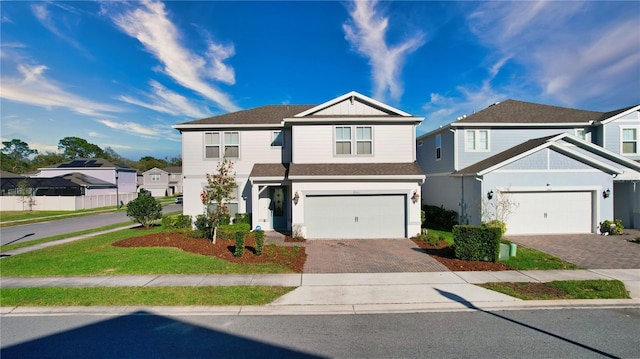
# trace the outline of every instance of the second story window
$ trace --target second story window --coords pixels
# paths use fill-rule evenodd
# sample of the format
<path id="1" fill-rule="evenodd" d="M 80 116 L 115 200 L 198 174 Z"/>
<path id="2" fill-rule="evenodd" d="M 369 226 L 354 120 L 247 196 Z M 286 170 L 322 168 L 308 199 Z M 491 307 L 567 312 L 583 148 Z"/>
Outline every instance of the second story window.
<path id="1" fill-rule="evenodd" d="M 271 147 L 283 147 L 283 135 L 282 131 L 273 131 L 272 134 L 272 138 Z"/>
<path id="2" fill-rule="evenodd" d="M 639 143 L 638 134 L 638 128 L 621 128 L 622 134 L 621 150 L 622 154 L 639 154 L 638 147 L 638 141 Z"/>
<path id="3" fill-rule="evenodd" d="M 207 132 L 205 135 L 205 158 L 212 158 L 217 159 L 223 156 L 227 158 L 239 158 L 239 132 Z"/>
<path id="4" fill-rule="evenodd" d="M 587 133 L 585 129 L 575 129 L 575 133 L 576 137 L 580 138 L 582 140 L 587 140 Z"/>
<path id="5" fill-rule="evenodd" d="M 438 134 L 435 139 L 436 161 L 441 159 L 441 136 L 442 135 Z"/>
<path id="6" fill-rule="evenodd" d="M 160 174 L 152 174 L 150 175 L 151 177 L 151 181 L 155 182 L 159 182 L 160 180 Z"/>
<path id="7" fill-rule="evenodd" d="M 369 155 L 373 154 L 373 131 L 372 126 L 335 126 L 335 155 Z"/>
<path id="8" fill-rule="evenodd" d="M 472 152 L 484 152 L 489 151 L 489 135 L 488 130 L 465 130 L 465 150 Z"/>

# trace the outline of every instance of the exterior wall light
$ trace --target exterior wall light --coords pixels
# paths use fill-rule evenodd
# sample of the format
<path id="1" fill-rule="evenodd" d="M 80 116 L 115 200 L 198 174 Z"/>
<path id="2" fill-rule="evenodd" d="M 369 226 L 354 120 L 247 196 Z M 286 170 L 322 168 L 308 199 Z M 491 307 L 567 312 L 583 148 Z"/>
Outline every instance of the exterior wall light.
<path id="1" fill-rule="evenodd" d="M 611 193 L 610 189 L 608 189 L 602 192 L 603 199 L 604 197 L 605 199 L 609 197 L 610 195 L 610 191 Z"/>
<path id="2" fill-rule="evenodd" d="M 493 197 L 494 193 L 491 189 L 487 194 L 488 201 L 489 199 L 490 201 Z"/>
<path id="3" fill-rule="evenodd" d="M 293 197 L 293 203 L 297 205 L 299 201 L 300 197 L 300 196 L 298 192 L 299 191 L 296 191 Z"/>
<path id="4" fill-rule="evenodd" d="M 414 190 L 411 199 L 414 204 L 419 201 L 420 195 L 417 190 Z"/>

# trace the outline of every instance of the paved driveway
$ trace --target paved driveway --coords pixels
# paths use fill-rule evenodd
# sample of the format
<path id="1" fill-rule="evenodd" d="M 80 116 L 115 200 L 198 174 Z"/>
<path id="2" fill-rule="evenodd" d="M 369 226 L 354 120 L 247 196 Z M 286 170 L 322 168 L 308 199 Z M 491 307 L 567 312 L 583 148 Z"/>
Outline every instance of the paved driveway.
<path id="1" fill-rule="evenodd" d="M 640 230 L 627 229 L 624 236 L 603 236 L 595 234 L 544 235 L 526 236 L 506 236 L 507 239 L 520 245 L 538 250 L 555 256 L 577 265 L 591 269 L 640 269 L 640 244 L 632 243 L 626 240 L 640 237 Z"/>
<path id="2" fill-rule="evenodd" d="M 322 240 L 306 241 L 306 248 L 307 258 L 304 268 L 304 273 L 380 273 L 403 272 L 436 272 L 449 271 L 446 267 L 428 255 L 409 239 L 358 239 L 354 240 Z"/>

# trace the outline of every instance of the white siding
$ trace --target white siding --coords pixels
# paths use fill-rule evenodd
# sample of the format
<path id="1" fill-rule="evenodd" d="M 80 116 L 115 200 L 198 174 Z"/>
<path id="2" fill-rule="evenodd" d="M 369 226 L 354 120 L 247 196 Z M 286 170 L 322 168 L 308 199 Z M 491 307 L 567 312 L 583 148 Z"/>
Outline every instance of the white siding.
<path id="1" fill-rule="evenodd" d="M 293 163 L 392 163 L 411 162 L 415 161 L 415 149 L 414 126 L 410 124 L 397 125 L 377 124 L 372 124 L 374 146 L 372 155 L 355 156 L 334 156 L 334 125 L 298 125 L 293 127 Z"/>
<path id="2" fill-rule="evenodd" d="M 314 114 L 314 115 L 331 116 L 339 116 L 370 115 L 378 115 L 383 116 L 388 114 L 378 109 L 374 108 L 367 104 L 361 102 L 356 99 L 352 102 L 348 99 L 334 105 L 324 109 Z"/>

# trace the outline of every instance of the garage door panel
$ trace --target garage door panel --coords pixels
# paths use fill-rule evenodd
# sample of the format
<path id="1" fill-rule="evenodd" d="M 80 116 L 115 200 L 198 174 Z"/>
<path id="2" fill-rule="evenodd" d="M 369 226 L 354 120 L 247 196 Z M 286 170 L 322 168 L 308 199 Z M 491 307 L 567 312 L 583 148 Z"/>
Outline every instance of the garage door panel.
<path id="1" fill-rule="evenodd" d="M 406 197 L 402 195 L 377 195 L 373 196 L 307 196 L 305 202 L 305 222 L 308 238 L 399 238 L 405 236 L 405 205 Z"/>
<path id="2" fill-rule="evenodd" d="M 517 207 L 507 221 L 507 234 L 541 234 L 564 233 L 592 233 L 592 192 L 513 192 L 508 194 Z"/>

